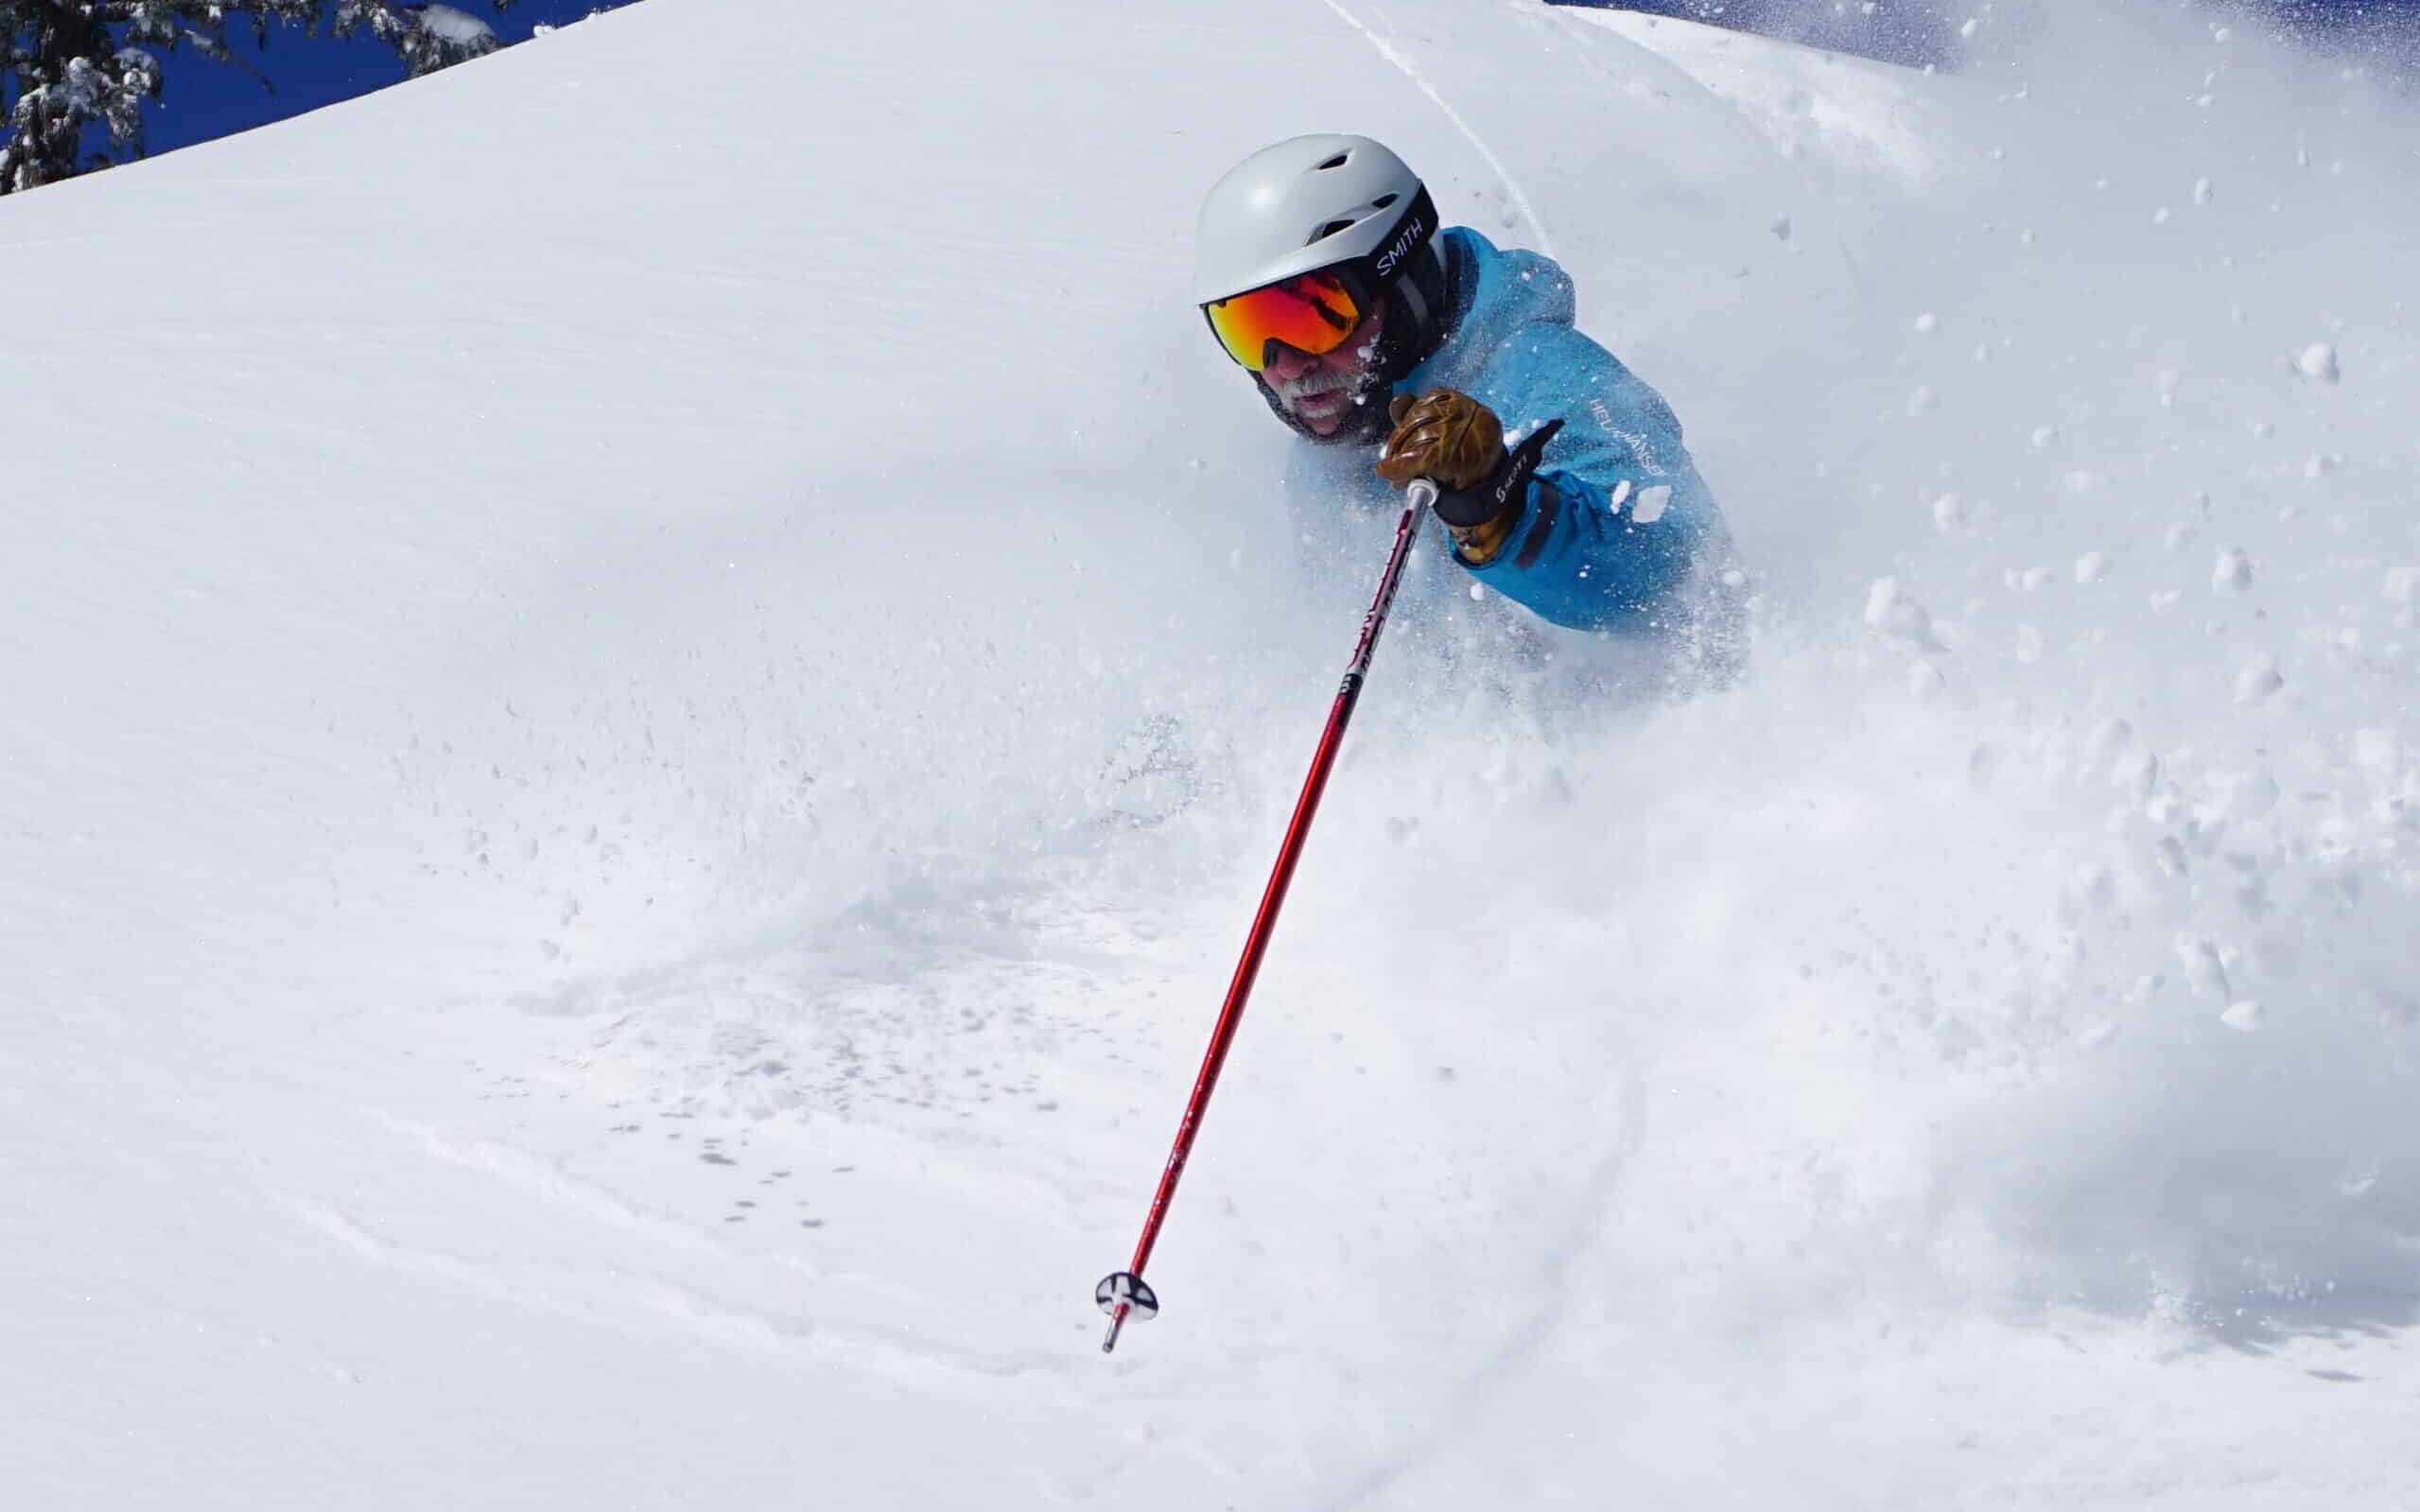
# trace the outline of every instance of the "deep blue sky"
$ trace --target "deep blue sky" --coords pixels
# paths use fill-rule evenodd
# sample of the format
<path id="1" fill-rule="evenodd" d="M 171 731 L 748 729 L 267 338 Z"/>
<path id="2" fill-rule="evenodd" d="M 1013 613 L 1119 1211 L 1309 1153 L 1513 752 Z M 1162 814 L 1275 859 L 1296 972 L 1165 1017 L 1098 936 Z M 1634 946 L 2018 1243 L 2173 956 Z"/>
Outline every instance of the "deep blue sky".
<path id="1" fill-rule="evenodd" d="M 183 52 L 170 61 L 164 100 L 148 111 L 150 151 L 155 153 L 261 125 L 403 80 L 403 67 L 389 49 L 364 37 L 340 43 L 273 30 L 269 46 L 256 52 L 247 37 L 238 51 L 276 86 L 272 95 L 240 70 Z M 1872 16 L 1851 5 L 1844 18 L 1819 22 L 1822 35 L 1804 39 L 1906 62 L 1956 61 L 1955 20 L 1972 8 L 1941 0 L 1879 0 Z M 1821 19 L 1832 8 L 1808 6 L 1802 0 L 1558 0 L 1718 21 L 1749 29 L 1778 28 L 1803 34 L 1809 13 Z M 459 8 L 486 19 L 507 43 L 527 39 L 538 24 L 565 25 L 631 0 L 520 0 L 499 12 L 488 0 L 452 0 Z M 2251 9 L 2287 14 L 2320 30 L 2371 17 L 2420 23 L 2420 0 L 2244 0 Z"/>
<path id="2" fill-rule="evenodd" d="M 406 72 L 392 49 L 363 35 L 340 43 L 289 29 L 272 29 L 266 48 L 255 50 L 247 29 L 234 43 L 235 52 L 276 86 L 272 95 L 241 70 L 182 50 L 167 62 L 163 98 L 146 111 L 149 150 L 153 154 L 265 124 L 402 81 Z M 456 8 L 487 21 L 506 43 L 527 40 L 536 25 L 566 25 L 630 0 L 518 0 L 500 11 L 487 0 L 449 0 Z"/>

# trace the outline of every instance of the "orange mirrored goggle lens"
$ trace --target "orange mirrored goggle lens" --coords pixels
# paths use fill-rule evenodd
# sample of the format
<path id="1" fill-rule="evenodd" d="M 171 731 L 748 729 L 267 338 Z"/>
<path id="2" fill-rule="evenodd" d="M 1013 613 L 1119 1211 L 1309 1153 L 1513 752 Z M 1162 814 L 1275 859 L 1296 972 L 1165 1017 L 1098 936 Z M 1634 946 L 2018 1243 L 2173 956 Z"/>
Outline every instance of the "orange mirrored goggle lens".
<path id="1" fill-rule="evenodd" d="M 1265 366 L 1268 343 L 1275 340 L 1311 356 L 1325 355 L 1343 343 L 1360 322 L 1361 310 L 1342 279 L 1330 272 L 1302 275 L 1203 306 L 1212 328 L 1234 361 L 1256 373 Z"/>

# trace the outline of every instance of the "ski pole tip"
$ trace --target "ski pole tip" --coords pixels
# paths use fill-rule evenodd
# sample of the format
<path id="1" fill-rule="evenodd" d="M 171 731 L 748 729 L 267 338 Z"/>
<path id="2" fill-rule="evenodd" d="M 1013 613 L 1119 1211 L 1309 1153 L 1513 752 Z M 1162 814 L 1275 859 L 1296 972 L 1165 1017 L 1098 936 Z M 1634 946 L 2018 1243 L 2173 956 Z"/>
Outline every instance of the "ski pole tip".
<path id="1" fill-rule="evenodd" d="M 1130 1272 L 1118 1272 L 1105 1277 L 1096 1287 L 1095 1302 L 1111 1319 L 1101 1349 L 1106 1354 L 1113 1352 L 1123 1326 L 1129 1317 L 1146 1320 L 1157 1315 L 1158 1306 L 1156 1295 L 1140 1277 Z"/>

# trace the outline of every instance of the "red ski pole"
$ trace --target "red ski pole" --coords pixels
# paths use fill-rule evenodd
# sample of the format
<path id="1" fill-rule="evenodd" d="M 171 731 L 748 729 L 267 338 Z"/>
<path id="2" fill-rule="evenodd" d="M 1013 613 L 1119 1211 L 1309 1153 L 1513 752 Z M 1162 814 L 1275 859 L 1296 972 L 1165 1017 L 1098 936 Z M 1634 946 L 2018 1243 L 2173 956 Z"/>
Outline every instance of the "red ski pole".
<path id="1" fill-rule="evenodd" d="M 1260 969 L 1277 920 L 1427 509 L 1437 497 L 1436 484 L 1420 478 L 1411 483 L 1389 559 L 1363 624 L 1357 647 L 1339 689 L 1239 962 L 1128 1268 L 1106 1277 L 1096 1287 L 1095 1301 L 1110 1318 L 1102 1351 L 1111 1352 L 1128 1317 L 1149 1320 L 1158 1313 L 1158 1298 L 1142 1277 Z"/>

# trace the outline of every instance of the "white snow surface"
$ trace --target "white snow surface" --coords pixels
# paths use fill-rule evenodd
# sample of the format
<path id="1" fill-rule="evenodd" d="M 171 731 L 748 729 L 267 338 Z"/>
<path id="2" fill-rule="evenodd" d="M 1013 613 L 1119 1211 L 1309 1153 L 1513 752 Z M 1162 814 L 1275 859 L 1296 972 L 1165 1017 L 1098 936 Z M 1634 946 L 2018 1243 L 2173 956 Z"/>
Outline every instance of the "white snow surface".
<path id="1" fill-rule="evenodd" d="M 742 0 L 652 0 L 396 90 L 0 206 L 9 287 L 95 289 L 10 309 L 0 657 L 0 1476 L 23 1507 L 2298 1507 L 2411 1506 L 2420 1235 L 2412 584 L 2420 567 L 2411 103 L 2191 11 L 1996 8 L 1967 76 L 1923 77 L 1750 40 L 1463 0 L 1185 0 L 838 8 L 666 113 L 632 114 L 669 63 L 761 18 Z M 1206 184 L 1264 140 L 1312 129 L 1379 133 L 1423 168 L 1449 217 L 1564 260 L 1589 326 L 1673 400 L 1756 573 L 1760 639 L 1744 686 L 1668 706 L 1576 705 L 1559 675 L 1498 659 L 1458 593 L 1393 627 L 1152 1275 L 1165 1310 L 1104 1359 L 1090 1286 L 1124 1261 L 1385 541 L 1343 582 L 1297 575 L 1275 492 L 1284 438 L 1186 304 L 1192 214 Z"/>

